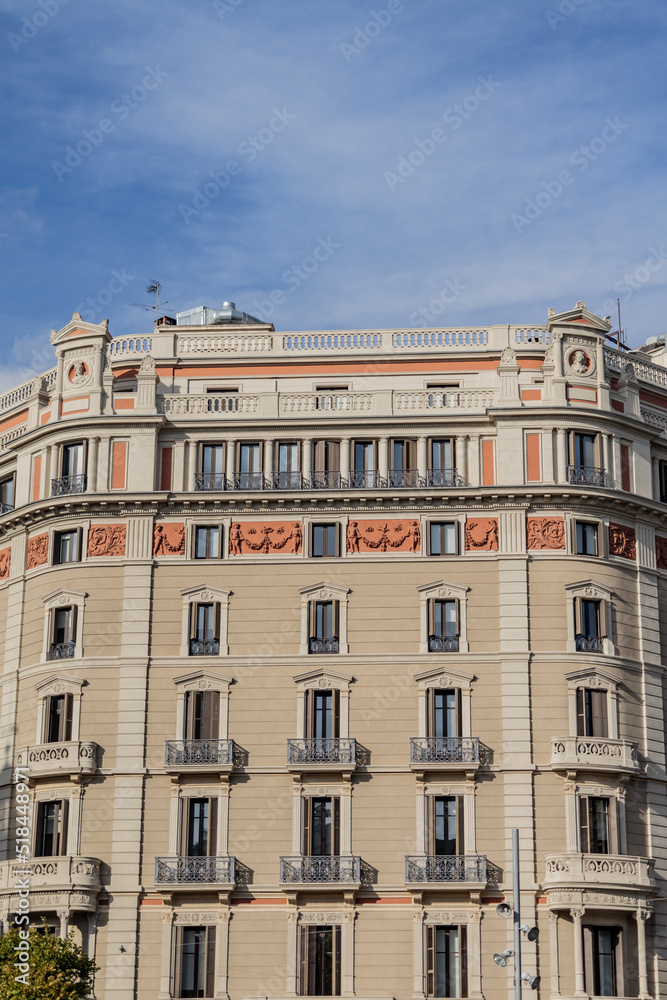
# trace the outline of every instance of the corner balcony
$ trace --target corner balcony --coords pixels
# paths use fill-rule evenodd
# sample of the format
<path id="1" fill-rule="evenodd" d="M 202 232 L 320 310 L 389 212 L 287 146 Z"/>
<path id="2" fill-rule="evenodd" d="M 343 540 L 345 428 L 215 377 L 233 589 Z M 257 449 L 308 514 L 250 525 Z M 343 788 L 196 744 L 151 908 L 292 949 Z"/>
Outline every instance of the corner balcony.
<path id="1" fill-rule="evenodd" d="M 66 642 L 62 643 L 51 643 L 49 648 L 48 655 L 48 660 L 59 660 L 71 658 L 75 657 L 76 644 L 73 642 Z"/>
<path id="2" fill-rule="evenodd" d="M 87 489 L 87 477 L 84 473 L 79 475 L 72 475 L 64 476 L 51 480 L 51 496 L 56 497 L 84 493 Z"/>
<path id="3" fill-rule="evenodd" d="M 21 879 L 29 879 L 31 891 L 47 889 L 53 892 L 64 892 L 77 891 L 98 893 L 101 888 L 100 874 L 101 864 L 99 859 L 74 855 L 68 856 L 31 858 L 24 861 L 9 861 L 0 863 L 0 890 L 13 891 L 16 883 Z"/>
<path id="4" fill-rule="evenodd" d="M 543 882 L 544 889 L 578 889 L 603 888 L 612 890 L 617 889 L 648 890 L 657 891 L 657 884 L 654 872 L 655 863 L 653 859 L 625 855 L 565 853 L 545 856 L 545 874 Z"/>
<path id="5" fill-rule="evenodd" d="M 487 885 L 486 856 L 469 855 L 465 856 L 448 855 L 424 855 L 420 856 L 405 856 L 405 882 L 409 889 L 479 890 Z"/>
<path id="6" fill-rule="evenodd" d="M 170 891 L 179 890 L 200 890 L 204 887 L 220 891 L 232 891 L 235 883 L 235 856 L 206 856 L 202 857 L 172 856 L 172 857 L 155 857 L 155 885 L 160 888 L 166 888 Z"/>
<path id="7" fill-rule="evenodd" d="M 310 739 L 288 739 L 287 768 L 297 772 L 318 771 L 352 772 L 356 766 L 356 740 L 352 738 L 331 738 L 325 739 L 314 738 Z"/>
<path id="8" fill-rule="evenodd" d="M 354 890 L 359 888 L 361 883 L 361 864 L 360 857 L 351 855 L 343 856 L 310 856 L 301 855 L 297 856 L 280 857 L 280 887 L 287 890 L 301 889 L 334 890 Z"/>
<path id="9" fill-rule="evenodd" d="M 609 484 L 607 472 L 601 468 L 586 466 L 568 466 L 567 475 L 568 483 L 572 485 L 587 486 L 591 486 L 601 488 L 606 488 Z"/>
<path id="10" fill-rule="evenodd" d="M 428 737 L 426 738 L 410 738 L 410 766 L 413 771 L 440 771 L 463 770 L 470 771 L 479 769 L 479 737 Z"/>
<path id="11" fill-rule="evenodd" d="M 577 635 L 575 639 L 576 652 L 604 653 L 604 638 L 597 636 Z"/>
<path id="12" fill-rule="evenodd" d="M 169 773 L 209 772 L 228 773 L 232 771 L 234 766 L 234 741 L 230 739 L 214 740 L 165 740 L 165 758 L 164 769 Z"/>
<path id="13" fill-rule="evenodd" d="M 16 756 L 17 767 L 28 774 L 30 778 L 84 774 L 91 775 L 97 770 L 97 744 L 93 742 L 65 741 L 61 742 L 40 744 L 19 749 Z"/>
<path id="14" fill-rule="evenodd" d="M 637 744 L 632 741 L 594 737 L 565 737 L 552 739 L 551 768 L 555 770 L 608 770 L 633 774 L 640 774 L 641 768 L 637 752 Z"/>

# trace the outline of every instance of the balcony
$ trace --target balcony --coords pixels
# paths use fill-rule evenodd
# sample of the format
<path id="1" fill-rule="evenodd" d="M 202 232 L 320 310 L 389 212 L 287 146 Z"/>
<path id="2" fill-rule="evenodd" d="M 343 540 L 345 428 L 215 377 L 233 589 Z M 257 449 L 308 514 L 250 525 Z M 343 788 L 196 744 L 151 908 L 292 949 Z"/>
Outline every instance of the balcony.
<path id="1" fill-rule="evenodd" d="M 346 484 L 341 475 L 340 471 L 327 470 L 325 471 L 314 471 L 310 473 L 310 477 L 309 484 L 311 489 L 340 489 Z"/>
<path id="2" fill-rule="evenodd" d="M 623 855 L 566 853 L 545 856 L 545 874 L 543 885 L 545 889 L 564 888 L 578 888 L 583 889 L 593 887 L 644 889 L 658 890 L 654 872 L 655 861 L 648 858 Z"/>
<path id="3" fill-rule="evenodd" d="M 231 772 L 234 765 L 234 741 L 230 739 L 212 739 L 208 740 L 165 740 L 165 770 L 169 773 L 181 773 L 207 771 L 212 771 L 220 773 Z"/>
<path id="4" fill-rule="evenodd" d="M 351 738 L 314 738 L 310 739 L 288 739 L 287 767 L 294 771 L 317 771 L 326 770 L 352 772 L 356 766 L 356 740 Z"/>
<path id="5" fill-rule="evenodd" d="M 604 638 L 597 636 L 592 636 L 578 635 L 575 639 L 576 652 L 581 652 L 604 653 Z"/>
<path id="6" fill-rule="evenodd" d="M 191 639 L 189 645 L 189 656 L 206 656 L 219 655 L 220 647 L 219 639 L 211 639 L 201 640 Z"/>
<path id="7" fill-rule="evenodd" d="M 61 742 L 40 744 L 19 749 L 16 756 L 17 767 L 28 774 L 30 778 L 82 774 L 93 774 L 97 768 L 97 744 L 93 742 L 65 741 Z"/>
<path id="8" fill-rule="evenodd" d="M 51 496 L 56 497 L 74 494 L 80 494 L 86 492 L 87 486 L 87 477 L 84 473 L 79 475 L 70 475 L 60 477 L 51 481 Z"/>
<path id="9" fill-rule="evenodd" d="M 476 770 L 479 766 L 479 739 L 475 737 L 433 737 L 429 738 L 410 738 L 410 768 L 415 771 L 432 770 Z"/>
<path id="10" fill-rule="evenodd" d="M 452 487 L 462 487 L 466 485 L 465 481 L 458 473 L 456 469 L 446 469 L 442 470 L 427 470 L 426 485 L 429 487 L 443 488 Z"/>
<path id="11" fill-rule="evenodd" d="M 486 863 L 486 856 L 469 855 L 469 856 L 425 855 L 421 856 L 405 856 L 405 880 L 407 885 L 412 888 L 475 889 L 485 888 L 487 882 Z"/>
<path id="12" fill-rule="evenodd" d="M 567 475 L 568 483 L 572 485 L 599 487 L 605 488 L 609 485 L 607 472 L 601 468 L 585 466 L 568 466 Z"/>
<path id="13" fill-rule="evenodd" d="M 273 490 L 300 490 L 304 488 L 304 479 L 301 472 L 289 472 L 283 471 L 274 473 L 267 479 L 267 487 Z"/>
<path id="14" fill-rule="evenodd" d="M 227 489 L 246 491 L 251 491 L 264 490 L 269 488 L 267 481 L 262 473 L 256 472 L 241 472 L 228 477 L 228 481 Z"/>
<path id="15" fill-rule="evenodd" d="M 407 470 L 392 470 L 387 473 L 387 488 L 412 488 L 424 485 L 424 481 L 419 475 L 419 471 L 415 469 Z"/>
<path id="16" fill-rule="evenodd" d="M 428 641 L 428 648 L 429 652 L 447 653 L 459 651 L 459 636 L 429 636 Z"/>
<path id="17" fill-rule="evenodd" d="M 0 890 L 14 890 L 15 885 L 20 879 L 29 878 L 31 891 L 44 889 L 61 892 L 77 891 L 98 893 L 101 887 L 100 875 L 101 863 L 99 859 L 80 856 L 60 856 L 27 859 L 23 861 L 9 861 L 0 863 Z M 34 902 L 35 907 L 39 905 L 36 898 Z M 78 909 L 71 900 L 70 905 Z M 96 909 L 93 901 L 92 909 Z"/>
<path id="18" fill-rule="evenodd" d="M 348 487 L 351 489 L 360 489 L 379 488 L 383 485 L 387 485 L 383 481 L 378 470 L 351 470 L 349 474 Z"/>
<path id="19" fill-rule="evenodd" d="M 199 889 L 203 886 L 230 891 L 235 884 L 235 857 L 231 856 L 183 857 L 155 857 L 155 885 L 162 887 L 167 886 L 171 889 L 178 888 L 186 889 L 190 888 Z"/>
<path id="20" fill-rule="evenodd" d="M 4 503 L 0 503 L 0 515 L 8 513 L 14 510 L 13 504 Z"/>
<path id="21" fill-rule="evenodd" d="M 323 638 L 315 637 L 310 637 L 309 640 L 308 650 L 310 654 L 337 654 L 339 651 L 339 639 L 336 637 Z"/>
<path id="22" fill-rule="evenodd" d="M 329 889 L 356 889 L 360 887 L 361 873 L 360 857 L 356 856 L 302 856 L 280 857 L 280 886 L 285 889 L 306 888 Z"/>
<path id="23" fill-rule="evenodd" d="M 592 737 L 566 737 L 552 739 L 551 768 L 555 770 L 566 770 L 570 769 L 600 771 L 605 770 L 635 774 L 640 773 L 641 768 L 637 753 L 637 744 L 627 740 Z"/>
<path id="24" fill-rule="evenodd" d="M 75 654 L 76 644 L 73 642 L 67 642 L 63 643 L 50 643 L 48 660 L 59 660 L 73 658 Z"/>
<path id="25" fill-rule="evenodd" d="M 194 479 L 194 487 L 196 492 L 207 491 L 224 491 L 226 487 L 226 477 L 224 473 L 196 473 Z"/>

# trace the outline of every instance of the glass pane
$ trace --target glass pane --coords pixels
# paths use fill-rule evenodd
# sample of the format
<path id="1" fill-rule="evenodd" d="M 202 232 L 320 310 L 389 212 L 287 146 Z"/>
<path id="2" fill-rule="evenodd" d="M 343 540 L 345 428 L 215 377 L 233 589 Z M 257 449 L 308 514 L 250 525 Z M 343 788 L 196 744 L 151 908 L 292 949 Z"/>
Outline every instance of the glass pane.
<path id="1" fill-rule="evenodd" d="M 456 799 L 452 797 L 442 798 L 434 798 L 434 851 L 435 855 L 456 856 Z"/>
<path id="2" fill-rule="evenodd" d="M 298 471 L 298 458 L 297 460 L 298 447 L 296 443 L 290 443 L 288 444 L 282 443 L 279 445 L 278 466 L 278 472 L 291 472 Z"/>
<path id="3" fill-rule="evenodd" d="M 589 805 L 590 847 L 592 853 L 609 854 L 608 823 L 608 814 L 609 800 L 604 798 L 591 798 L 588 799 Z"/>
<path id="4" fill-rule="evenodd" d="M 313 550 L 312 555 L 315 557 L 320 557 L 324 556 L 325 534 L 325 526 L 319 525 L 313 525 Z"/>
<path id="5" fill-rule="evenodd" d="M 582 600 L 582 619 L 583 635 L 589 637 L 599 637 L 599 601 Z"/>
<path id="6" fill-rule="evenodd" d="M 8 506 L 13 506 L 14 500 L 14 482 L 13 478 L 6 479 L 0 482 L 0 504 Z"/>
<path id="7" fill-rule="evenodd" d="M 311 848 L 313 856 L 330 856 L 332 852 L 332 799 L 312 799 L 312 841 Z"/>
<path id="8" fill-rule="evenodd" d="M 189 799 L 187 856 L 194 857 L 207 856 L 208 850 L 209 799 Z"/>
<path id="9" fill-rule="evenodd" d="M 616 935 L 614 930 L 610 928 L 593 928 L 594 938 L 595 984 L 595 993 L 600 996 L 615 996 L 616 992 L 615 973 L 615 943 Z"/>
<path id="10" fill-rule="evenodd" d="M 456 636 L 456 605 L 455 601 L 444 601 L 445 627 L 445 636 L 450 637 Z"/>
<path id="11" fill-rule="evenodd" d="M 446 523 L 444 526 L 444 548 L 445 554 L 456 554 L 456 523 Z"/>
<path id="12" fill-rule="evenodd" d="M 434 471 L 451 471 L 452 465 L 452 441 L 448 440 L 433 440 L 431 443 L 431 469 Z"/>
<path id="13" fill-rule="evenodd" d="M 240 473 L 257 473 L 261 470 L 259 468 L 260 448 L 259 444 L 242 444 L 240 451 Z"/>
<path id="14" fill-rule="evenodd" d="M 437 738 L 457 737 L 457 703 L 456 692 L 433 689 L 433 726 L 434 730 L 430 735 Z"/>
<path id="15" fill-rule="evenodd" d="M 354 451 L 354 471 L 369 471 L 373 469 L 373 446 L 372 442 L 355 442 Z"/>
<path id="16" fill-rule="evenodd" d="M 329 739 L 333 737 L 333 694 L 330 692 L 314 692 L 313 721 L 313 738 L 318 739 Z"/>
<path id="17" fill-rule="evenodd" d="M 193 928 L 183 927 L 181 965 L 181 984 L 180 995 L 185 998 L 204 996 L 205 984 L 205 972 L 206 950 L 205 946 L 206 932 L 204 928 Z"/>
<path id="18" fill-rule="evenodd" d="M 71 641 L 70 629 L 71 617 L 71 608 L 57 609 L 55 615 L 54 642 L 57 644 L 62 644 Z"/>
<path id="19" fill-rule="evenodd" d="M 203 447 L 202 460 L 202 474 L 209 474 L 220 475 L 224 472 L 223 463 L 223 445 L 206 445 Z"/>
<path id="20" fill-rule="evenodd" d="M 57 742 L 60 740 L 61 728 L 61 720 L 65 710 L 65 695 L 53 696 L 49 699 L 49 715 L 47 735 L 47 742 Z"/>
<path id="21" fill-rule="evenodd" d="M 435 931 L 435 996 L 440 998 L 458 998 L 460 994 L 459 986 L 460 976 L 459 937 L 458 928 L 450 927 L 445 928 L 437 927 Z"/>
<path id="22" fill-rule="evenodd" d="M 316 607 L 316 638 L 320 639 L 333 638 L 333 604 L 330 602 L 317 602 Z"/>
<path id="23" fill-rule="evenodd" d="M 210 640 L 214 638 L 214 608 L 212 604 L 199 604 L 197 607 L 196 631 L 197 633 L 196 637 L 198 641 Z"/>
<path id="24" fill-rule="evenodd" d="M 443 555 L 442 536 L 442 525 L 438 523 L 430 523 L 430 545 L 429 550 L 431 555 Z"/>
<path id="25" fill-rule="evenodd" d="M 66 445 L 63 449 L 63 476 L 75 476 L 83 474 L 83 443 L 76 443 L 78 444 Z"/>

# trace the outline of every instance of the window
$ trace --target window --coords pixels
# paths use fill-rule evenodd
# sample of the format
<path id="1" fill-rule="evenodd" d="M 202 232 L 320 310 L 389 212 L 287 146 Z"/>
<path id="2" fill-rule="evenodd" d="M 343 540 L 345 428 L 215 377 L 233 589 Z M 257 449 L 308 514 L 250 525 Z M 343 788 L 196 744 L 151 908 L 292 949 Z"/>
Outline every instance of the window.
<path id="1" fill-rule="evenodd" d="M 52 487 L 51 492 L 53 496 L 65 495 L 85 492 L 87 485 L 87 480 L 85 472 L 86 466 L 86 442 L 78 442 L 62 445 L 60 457 L 60 477 L 52 481 Z"/>
<path id="2" fill-rule="evenodd" d="M 185 695 L 185 740 L 215 740 L 219 739 L 220 721 L 220 693 L 216 691 L 187 691 Z"/>
<path id="3" fill-rule="evenodd" d="M 340 445 L 338 441 L 320 440 L 315 442 L 314 449 L 314 464 L 310 482 L 311 488 L 340 488 L 341 484 L 340 461 Z"/>
<path id="4" fill-rule="evenodd" d="M 350 472 L 350 486 L 358 488 L 367 488 L 379 486 L 379 477 L 375 465 L 375 441 L 354 441 L 353 446 L 353 466 Z"/>
<path id="5" fill-rule="evenodd" d="M 55 532 L 54 538 L 53 561 L 54 565 L 60 565 L 72 562 L 77 562 L 81 560 L 81 542 L 82 532 L 80 528 L 78 529 Z"/>
<path id="6" fill-rule="evenodd" d="M 194 558 L 198 559 L 221 558 L 221 552 L 222 530 L 219 526 L 196 526 L 194 538 Z"/>
<path id="7" fill-rule="evenodd" d="M 300 931 L 300 985 L 299 996 L 339 996 L 341 991 L 341 925 L 332 926 L 301 926 Z"/>
<path id="8" fill-rule="evenodd" d="M 325 557 L 335 557 L 339 556 L 340 552 L 339 544 L 340 532 L 338 523 L 331 523 L 327 524 L 312 524 L 311 547 L 311 556 L 316 558 Z"/>
<path id="9" fill-rule="evenodd" d="M 613 996 L 624 996 L 622 952 L 621 948 L 622 932 L 619 927 L 583 926 L 585 953 L 586 992 L 597 997 Z"/>
<path id="10" fill-rule="evenodd" d="M 68 800 L 59 800 L 50 802 L 39 802 L 37 812 L 35 851 L 35 857 L 53 857 L 65 855 L 67 851 L 67 836 Z"/>
<path id="11" fill-rule="evenodd" d="M 274 478 L 274 487 L 280 489 L 297 489 L 301 487 L 301 474 L 299 468 L 299 445 L 295 443 L 280 442 L 277 447 L 276 462 L 276 472 Z"/>
<path id="12" fill-rule="evenodd" d="M 599 526 L 597 522 L 575 521 L 574 546 L 576 554 L 595 556 L 599 555 L 599 546 L 598 542 L 599 534 Z"/>
<path id="13" fill-rule="evenodd" d="M 575 601 L 575 636 L 576 650 L 586 652 L 603 652 L 604 648 L 603 640 L 607 633 L 606 627 L 607 615 L 607 602 L 577 597 Z"/>
<path id="14" fill-rule="evenodd" d="M 185 798 L 183 802 L 183 828 L 181 844 L 181 854 L 189 858 L 215 857 L 217 853 L 217 814 L 218 800 L 214 798 Z"/>
<path id="15" fill-rule="evenodd" d="M 49 659 L 54 660 L 74 657 L 75 653 L 77 606 L 54 608 L 51 612 L 51 636 L 49 650 Z"/>
<path id="16" fill-rule="evenodd" d="M 325 857 L 338 856 L 340 852 L 340 805 L 338 797 L 310 797 L 305 800 L 303 851 L 304 855 L 311 857 Z"/>
<path id="17" fill-rule="evenodd" d="M 617 819 L 616 800 L 608 797 L 581 796 L 579 801 L 580 807 L 580 832 L 581 852 L 588 854 L 618 854 Z"/>
<path id="18" fill-rule="evenodd" d="M 338 738 L 340 734 L 340 690 L 321 691 L 312 689 L 305 692 L 305 730 L 307 739 L 325 740 Z"/>
<path id="19" fill-rule="evenodd" d="M 200 445 L 199 473 L 195 478 L 195 490 L 225 490 L 225 482 L 224 466 L 225 458 L 225 446 L 219 442 L 212 444 L 204 444 Z"/>
<path id="20" fill-rule="evenodd" d="M 466 927 L 440 926 L 427 926 L 427 997 L 432 998 L 457 998 L 467 996 L 467 980 Z"/>
<path id="21" fill-rule="evenodd" d="M 454 738 L 460 736 L 462 728 L 461 722 L 462 706 L 461 689 L 447 690 L 435 688 L 431 688 L 426 691 L 427 730 L 427 736 L 433 738 Z"/>
<path id="22" fill-rule="evenodd" d="M 309 653 L 319 654 L 324 653 L 339 653 L 339 601 L 310 601 L 309 609 L 310 616 Z"/>
<path id="23" fill-rule="evenodd" d="M 179 996 L 183 998 L 213 997 L 215 989 L 215 962 L 216 930 L 215 926 L 199 927 L 178 927 L 177 952 L 178 957 L 177 980 L 180 985 Z"/>
<path id="24" fill-rule="evenodd" d="M 262 449 L 260 443 L 242 443 L 239 447 L 239 489 L 261 489 L 263 486 L 263 479 L 261 462 L 262 460 Z"/>
<path id="25" fill-rule="evenodd" d="M 431 439 L 430 444 L 430 459 L 427 486 L 450 486 L 455 485 L 455 439 Z"/>
<path id="26" fill-rule="evenodd" d="M 190 655 L 218 655 L 220 650 L 220 603 L 192 603 L 190 607 L 190 640 L 189 651 Z"/>
<path id="27" fill-rule="evenodd" d="M 576 485 L 607 486 L 607 475 L 603 468 L 602 445 L 600 434 L 569 431 L 569 458 L 568 481 Z"/>
<path id="28" fill-rule="evenodd" d="M 578 688 L 576 692 L 577 714 L 577 735 L 584 737 L 594 737 L 607 738 L 609 734 L 608 717 L 608 692 L 604 690 L 595 690 L 587 688 Z"/>
<path id="29" fill-rule="evenodd" d="M 458 639 L 460 630 L 459 625 L 458 600 L 454 599 L 448 600 L 430 599 L 428 603 L 428 652 L 453 652 L 458 651 L 459 647 Z"/>
<path id="30" fill-rule="evenodd" d="M 458 550 L 458 526 L 457 522 L 429 522 L 429 555 L 434 556 L 439 556 L 449 554 L 457 554 Z"/>
<path id="31" fill-rule="evenodd" d="M 428 796 L 429 816 L 429 855 L 450 857 L 465 855 L 464 842 L 462 796 Z"/>
<path id="32" fill-rule="evenodd" d="M 413 440 L 395 439 L 391 441 L 391 459 L 392 467 L 388 474 L 388 487 L 410 487 L 419 485 L 419 474 L 417 469 L 416 450 L 416 444 Z"/>
<path id="33" fill-rule="evenodd" d="M 0 514 L 13 510 L 14 506 L 14 475 L 0 480 Z"/>
<path id="34" fill-rule="evenodd" d="M 45 722 L 44 741 L 48 743 L 64 742 L 72 740 L 73 693 L 48 696 L 45 700 L 45 712 L 44 716 Z"/>
<path id="35" fill-rule="evenodd" d="M 667 461 L 659 461 L 659 483 L 660 501 L 667 504 Z M 0 502 L 3 500 L 0 494 Z"/>

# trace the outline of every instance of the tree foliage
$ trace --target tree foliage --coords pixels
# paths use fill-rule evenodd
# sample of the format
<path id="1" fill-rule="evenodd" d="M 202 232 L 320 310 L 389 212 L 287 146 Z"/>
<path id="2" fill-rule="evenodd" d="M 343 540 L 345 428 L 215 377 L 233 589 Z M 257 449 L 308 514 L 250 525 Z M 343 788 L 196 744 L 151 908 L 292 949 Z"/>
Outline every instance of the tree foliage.
<path id="1" fill-rule="evenodd" d="M 0 940 L 0 1000 L 84 1000 L 92 995 L 94 974 L 98 967 L 71 938 L 65 940 L 50 934 L 44 924 L 43 932 L 34 926 L 27 931 L 14 925 Z"/>

